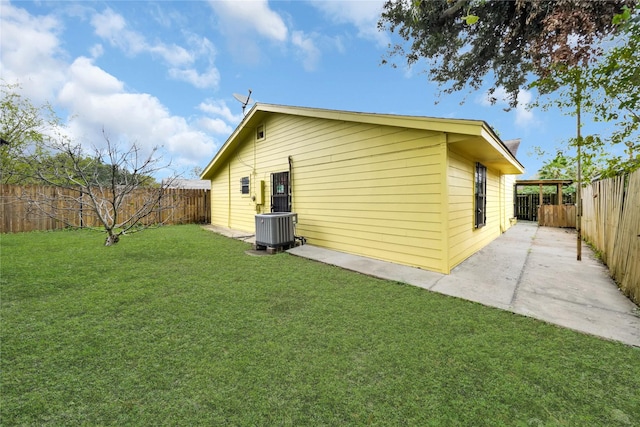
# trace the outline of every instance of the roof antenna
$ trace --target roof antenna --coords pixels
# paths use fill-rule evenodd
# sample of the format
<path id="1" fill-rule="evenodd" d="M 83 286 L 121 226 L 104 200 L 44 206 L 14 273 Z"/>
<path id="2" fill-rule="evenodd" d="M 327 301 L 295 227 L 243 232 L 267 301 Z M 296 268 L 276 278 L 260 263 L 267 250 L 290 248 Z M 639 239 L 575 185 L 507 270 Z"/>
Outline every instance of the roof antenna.
<path id="1" fill-rule="evenodd" d="M 243 117 L 245 114 L 245 109 L 248 104 L 255 102 L 250 98 L 252 91 L 250 88 L 248 91 L 249 92 L 248 96 L 241 95 L 236 93 L 233 94 L 234 98 L 242 104 L 242 109 Z"/>

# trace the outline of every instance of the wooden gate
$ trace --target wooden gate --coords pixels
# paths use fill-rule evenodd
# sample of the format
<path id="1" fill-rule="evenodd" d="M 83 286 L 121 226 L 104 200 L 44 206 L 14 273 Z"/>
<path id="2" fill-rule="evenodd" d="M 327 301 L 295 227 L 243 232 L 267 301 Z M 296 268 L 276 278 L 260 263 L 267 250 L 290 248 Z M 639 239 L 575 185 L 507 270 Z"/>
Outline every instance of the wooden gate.
<path id="1" fill-rule="evenodd" d="M 538 224 L 541 226 L 568 228 L 576 228 L 576 205 L 542 205 L 539 213 Z"/>
<path id="2" fill-rule="evenodd" d="M 516 194 L 516 200 L 514 210 L 514 215 L 517 219 L 522 220 L 533 221 L 537 221 L 538 211 L 537 213 L 538 201 L 539 197 L 535 194 Z"/>

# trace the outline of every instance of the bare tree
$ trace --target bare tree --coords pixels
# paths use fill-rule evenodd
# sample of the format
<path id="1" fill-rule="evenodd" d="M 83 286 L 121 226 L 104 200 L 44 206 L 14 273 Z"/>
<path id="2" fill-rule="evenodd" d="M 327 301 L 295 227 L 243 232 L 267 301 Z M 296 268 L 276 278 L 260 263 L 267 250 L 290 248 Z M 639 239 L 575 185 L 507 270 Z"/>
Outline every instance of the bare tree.
<path id="1" fill-rule="evenodd" d="M 175 175 L 158 183 L 154 180 L 153 175 L 170 167 L 170 164 L 162 164 L 155 147 L 148 155 L 142 155 L 141 148 L 134 142 L 125 148 L 113 143 L 103 131 L 106 143 L 103 149 L 94 148 L 93 156 L 85 156 L 80 145 L 71 143 L 65 138 L 60 138 L 49 147 L 52 151 L 44 155 L 36 155 L 31 158 L 32 165 L 39 180 L 53 189 L 46 194 L 40 194 L 37 200 L 30 200 L 34 209 L 71 227 L 99 229 L 107 234 L 105 245 L 110 246 L 116 244 L 124 233 L 130 233 L 163 223 L 162 213 L 174 209 L 166 201 L 167 190 L 177 177 Z"/>

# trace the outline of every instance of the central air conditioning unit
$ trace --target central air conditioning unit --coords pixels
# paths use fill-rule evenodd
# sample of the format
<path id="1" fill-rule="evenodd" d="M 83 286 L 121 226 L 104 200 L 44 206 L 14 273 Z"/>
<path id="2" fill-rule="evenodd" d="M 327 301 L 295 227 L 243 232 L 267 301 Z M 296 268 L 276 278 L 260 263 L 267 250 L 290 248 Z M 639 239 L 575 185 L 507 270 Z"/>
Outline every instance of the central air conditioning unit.
<path id="1" fill-rule="evenodd" d="M 274 247 L 293 246 L 295 242 L 294 226 L 297 222 L 297 213 L 280 212 L 255 214 L 255 227 L 256 231 L 255 235 L 256 247 Z"/>

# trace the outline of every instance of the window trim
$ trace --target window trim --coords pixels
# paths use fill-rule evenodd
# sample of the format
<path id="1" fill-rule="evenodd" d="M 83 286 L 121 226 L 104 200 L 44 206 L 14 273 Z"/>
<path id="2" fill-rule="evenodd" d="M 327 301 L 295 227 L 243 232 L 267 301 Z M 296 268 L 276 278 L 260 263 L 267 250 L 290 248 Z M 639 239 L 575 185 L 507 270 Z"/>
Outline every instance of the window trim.
<path id="1" fill-rule="evenodd" d="M 241 195 L 246 196 L 250 195 L 250 180 L 249 176 L 245 176 L 247 177 L 242 177 L 240 180 L 240 191 Z"/>
<path id="2" fill-rule="evenodd" d="M 474 228 L 478 229 L 484 227 L 486 224 L 486 219 L 487 189 L 487 167 L 476 161 L 474 180 Z"/>
<path id="3" fill-rule="evenodd" d="M 266 127 L 264 123 L 263 123 L 256 126 L 256 141 L 262 141 L 266 139 Z"/>

